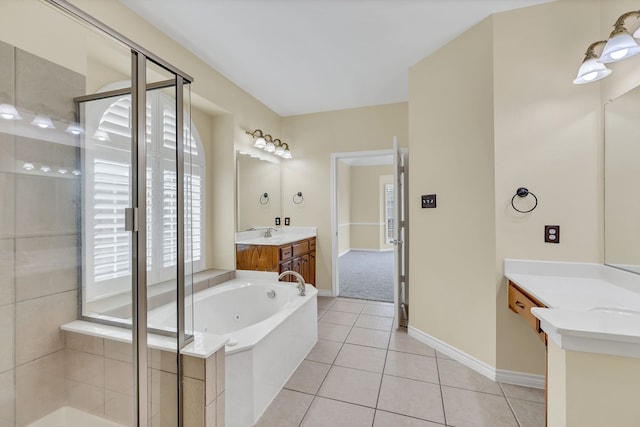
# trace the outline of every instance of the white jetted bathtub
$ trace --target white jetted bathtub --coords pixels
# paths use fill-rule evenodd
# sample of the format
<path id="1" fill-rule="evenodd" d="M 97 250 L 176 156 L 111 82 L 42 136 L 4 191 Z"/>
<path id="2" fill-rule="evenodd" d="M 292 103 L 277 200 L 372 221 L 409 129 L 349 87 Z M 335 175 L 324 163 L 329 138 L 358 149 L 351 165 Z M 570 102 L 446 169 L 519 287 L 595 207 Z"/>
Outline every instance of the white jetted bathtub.
<path id="1" fill-rule="evenodd" d="M 238 271 L 235 279 L 194 294 L 194 330 L 205 335 L 227 336 L 229 340 L 225 350 L 225 405 L 226 427 L 247 427 L 253 425 L 268 406 L 317 341 L 317 290 L 312 285 L 306 285 L 306 296 L 299 296 L 296 283 L 277 282 L 277 274 Z M 149 324 L 172 325 L 175 306 L 157 308 L 149 314 Z"/>

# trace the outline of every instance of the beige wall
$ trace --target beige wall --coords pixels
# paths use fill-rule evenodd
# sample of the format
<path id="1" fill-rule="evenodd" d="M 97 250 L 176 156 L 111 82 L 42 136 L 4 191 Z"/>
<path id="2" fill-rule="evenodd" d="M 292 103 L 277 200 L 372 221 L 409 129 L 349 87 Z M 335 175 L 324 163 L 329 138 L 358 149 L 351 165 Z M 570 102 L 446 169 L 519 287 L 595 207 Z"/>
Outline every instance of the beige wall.
<path id="1" fill-rule="evenodd" d="M 523 319 L 507 309 L 507 284 L 504 278 L 502 262 L 506 258 L 517 258 L 566 261 L 600 262 L 602 241 L 601 194 L 601 119 L 598 85 L 572 85 L 587 45 L 600 38 L 598 3 L 566 1 L 499 14 L 494 17 L 494 66 L 495 156 L 496 268 L 497 358 L 496 365 L 499 369 L 545 374 L 544 348 Z M 530 214 L 519 214 L 511 208 L 510 201 L 519 186 L 525 186 L 538 196 L 539 206 Z M 560 244 L 545 243 L 543 237 L 545 223 L 561 225 Z M 531 37 L 536 28 L 546 28 L 541 34 Z"/>
<path id="2" fill-rule="evenodd" d="M 332 246 L 331 233 L 331 153 L 336 153 L 369 150 L 391 149 L 393 136 L 398 136 L 400 146 L 406 147 L 408 143 L 407 103 L 399 103 L 379 106 L 288 117 L 283 118 L 283 140 L 291 141 L 291 148 L 294 158 L 286 162 L 282 168 L 283 177 L 282 181 L 283 215 L 291 217 L 292 226 L 318 226 L 317 263 L 317 287 L 322 290 L 330 290 L 332 265 L 331 250 Z M 291 201 L 292 194 L 302 190 L 305 199 L 302 205 L 294 205 Z"/>
<path id="3" fill-rule="evenodd" d="M 381 176 L 392 173 L 392 166 L 388 165 L 379 166 L 351 166 L 351 216 L 350 220 L 351 226 L 351 248 L 379 251 L 389 246 L 388 245 L 381 246 L 381 235 L 384 235 L 384 211 L 380 210 L 383 203 L 383 195 L 380 180 Z"/>
<path id="4" fill-rule="evenodd" d="M 495 365 L 496 356 L 495 345 L 495 238 L 494 172 L 493 79 L 493 19 L 489 18 L 471 29 L 449 44 L 411 68 L 409 74 L 409 150 L 412 166 L 409 170 L 409 215 L 411 236 L 430 236 L 427 239 L 410 238 L 409 266 L 411 305 L 410 325 L 491 365 Z M 420 209 L 420 194 L 437 193 L 439 206 L 435 209 Z M 422 159 L 432 159 L 426 167 L 418 167 Z"/>

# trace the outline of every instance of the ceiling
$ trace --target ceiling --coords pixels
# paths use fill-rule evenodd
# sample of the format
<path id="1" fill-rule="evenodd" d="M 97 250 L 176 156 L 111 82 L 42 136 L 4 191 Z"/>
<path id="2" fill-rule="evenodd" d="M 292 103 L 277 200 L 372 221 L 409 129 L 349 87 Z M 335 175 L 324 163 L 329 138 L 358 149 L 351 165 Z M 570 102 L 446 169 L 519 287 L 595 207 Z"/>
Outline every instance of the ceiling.
<path id="1" fill-rule="evenodd" d="M 285 116 L 408 101 L 408 69 L 412 66 L 492 13 L 549 2 L 553 0 L 179 0 L 119 0 L 281 116 Z"/>

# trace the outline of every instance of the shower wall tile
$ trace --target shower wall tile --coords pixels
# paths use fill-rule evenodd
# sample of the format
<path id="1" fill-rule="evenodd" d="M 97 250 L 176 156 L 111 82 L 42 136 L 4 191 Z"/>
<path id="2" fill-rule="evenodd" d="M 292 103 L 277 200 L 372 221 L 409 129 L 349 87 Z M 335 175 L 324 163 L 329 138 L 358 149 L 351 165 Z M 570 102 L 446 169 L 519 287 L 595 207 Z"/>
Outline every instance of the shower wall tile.
<path id="1" fill-rule="evenodd" d="M 14 57 L 14 47 L 1 41 L 0 44 L 0 104 L 5 103 L 14 103 L 14 84 L 15 80 L 14 75 L 15 66 Z"/>
<path id="2" fill-rule="evenodd" d="M 9 132 L 6 133 L 2 130 L 9 130 L 9 128 L 4 128 L 9 124 L 0 122 L 0 172 L 15 172 L 15 138 L 13 134 Z"/>
<path id="3" fill-rule="evenodd" d="M 134 375 L 133 364 L 106 358 L 104 361 L 105 377 L 105 389 L 128 395 L 133 395 L 133 373 Z"/>
<path id="4" fill-rule="evenodd" d="M 13 303 L 14 299 L 14 239 L 2 239 L 0 242 L 0 306 Z"/>
<path id="5" fill-rule="evenodd" d="M 15 90 L 16 102 L 20 107 L 30 111 L 49 115 L 53 118 L 69 121 L 75 121 L 75 115 L 73 98 L 85 94 L 85 78 L 80 74 L 22 50 L 16 48 L 15 71 Z"/>
<path id="6" fill-rule="evenodd" d="M 133 349 L 131 344 L 105 339 L 104 346 L 104 351 L 105 357 L 112 359 L 130 363 L 132 363 L 133 357 Z"/>
<path id="7" fill-rule="evenodd" d="M 60 325 L 76 319 L 77 315 L 77 293 L 75 290 L 18 303 L 16 303 L 16 335 L 15 339 L 16 351 L 16 364 L 20 365 L 51 353 L 64 349 L 64 340 Z M 61 369 L 64 370 L 64 352 L 62 352 L 63 365 Z M 61 371 L 61 376 L 65 372 Z"/>
<path id="8" fill-rule="evenodd" d="M 65 405 L 64 351 L 59 351 L 16 368 L 16 420 L 18 426 L 24 426 Z"/>
<path id="9" fill-rule="evenodd" d="M 134 400 L 133 396 L 128 395 L 107 390 L 105 390 L 105 417 L 126 426 L 133 426 L 134 414 Z"/>
<path id="10" fill-rule="evenodd" d="M 0 239 L 11 238 L 15 236 L 15 211 L 14 207 L 15 193 L 15 180 L 13 174 L 0 173 L 0 198 L 3 202 L 3 206 L 0 210 Z"/>
<path id="11" fill-rule="evenodd" d="M 79 153 L 77 148 L 72 145 L 20 136 L 15 136 L 15 162 L 18 167 L 16 172 L 27 173 L 21 166 L 26 162 L 33 163 L 37 170 L 30 172 L 30 174 L 49 178 L 60 177 L 57 171 L 60 167 L 64 167 L 68 169 L 77 167 L 79 160 Z M 48 166 L 52 169 L 46 174 L 38 169 L 44 165 Z M 66 175 L 67 179 L 77 179 Z"/>
<path id="12" fill-rule="evenodd" d="M 102 338 L 66 331 L 64 332 L 65 340 L 65 349 L 72 349 L 88 353 L 102 356 L 104 353 L 104 339 Z"/>
<path id="13" fill-rule="evenodd" d="M 104 388 L 67 379 L 65 381 L 65 389 L 67 405 L 75 408 L 81 410 L 100 416 L 104 415 L 104 403 L 105 393 Z"/>
<path id="14" fill-rule="evenodd" d="M 65 349 L 65 378 L 70 380 L 103 388 L 105 383 L 105 360 L 103 357 L 71 349 Z"/>
<path id="15" fill-rule="evenodd" d="M 77 250 L 77 237 L 73 235 L 63 236 L 16 239 L 16 261 L 15 294 L 16 301 L 22 301 L 72 290 L 77 289 L 77 261 L 78 257 Z"/>
<path id="16" fill-rule="evenodd" d="M 11 370 L 14 366 L 14 305 L 8 305 L 0 307 L 0 325 L 3 325 L 0 329 L 0 372 Z"/>
<path id="17" fill-rule="evenodd" d="M 0 374 L 0 427 L 15 427 L 15 416 L 14 407 L 15 397 L 14 374 L 14 370 L 10 370 Z"/>
<path id="18" fill-rule="evenodd" d="M 67 234 L 78 234 L 78 227 L 77 207 L 79 198 L 78 193 L 78 183 L 76 179 L 54 178 L 32 175 L 20 174 L 15 176 L 15 211 L 16 219 L 15 223 L 16 235 L 22 237 Z"/>

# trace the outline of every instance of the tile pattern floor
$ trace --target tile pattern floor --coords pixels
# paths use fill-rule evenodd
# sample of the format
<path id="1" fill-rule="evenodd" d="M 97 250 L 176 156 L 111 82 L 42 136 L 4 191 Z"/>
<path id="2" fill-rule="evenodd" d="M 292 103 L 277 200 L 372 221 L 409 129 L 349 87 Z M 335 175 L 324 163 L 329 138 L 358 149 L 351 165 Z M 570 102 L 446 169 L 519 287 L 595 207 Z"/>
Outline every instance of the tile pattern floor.
<path id="1" fill-rule="evenodd" d="M 257 423 L 258 427 L 471 427 L 544 427 L 544 391 L 494 382 L 429 347 L 400 331 L 392 331 L 393 306 L 389 303 L 341 298 L 318 297 L 318 330 L 319 340 Z"/>

